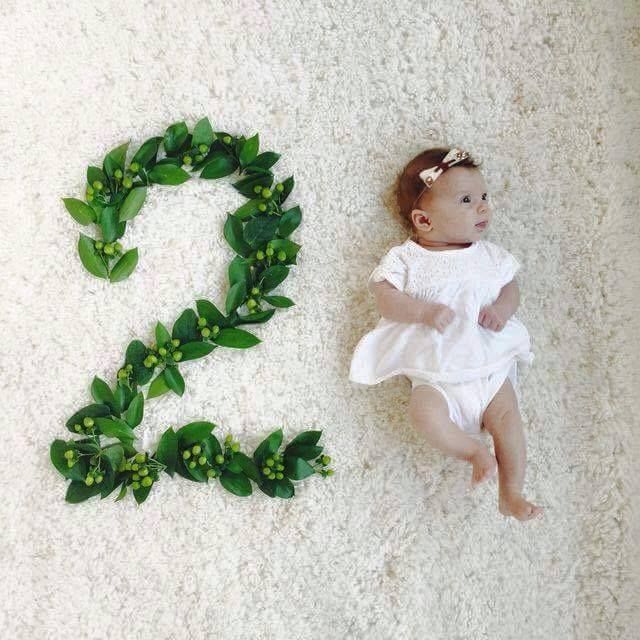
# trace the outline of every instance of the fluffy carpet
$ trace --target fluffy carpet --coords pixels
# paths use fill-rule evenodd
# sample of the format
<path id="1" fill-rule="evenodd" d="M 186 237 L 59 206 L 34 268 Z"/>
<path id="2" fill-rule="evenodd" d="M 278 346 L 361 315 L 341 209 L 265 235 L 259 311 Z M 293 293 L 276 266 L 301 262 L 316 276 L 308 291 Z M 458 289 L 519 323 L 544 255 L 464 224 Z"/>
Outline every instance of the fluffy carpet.
<path id="1" fill-rule="evenodd" d="M 638 473 L 638 146 L 640 26 L 635 2 L 300 2 L 57 2 L 5 0 L 0 10 L 2 101 L 1 243 L 3 348 L 0 356 L 4 405 L 0 569 L 0 626 L 2 638 L 259 638 L 285 640 L 321 637 L 352 639 L 632 639 L 638 626 Z M 272 500 L 260 492 L 241 499 L 215 487 L 164 478 L 140 508 L 130 498 L 65 504 L 65 483 L 49 462 L 49 443 L 68 435 L 63 422 L 88 401 L 94 374 L 112 382 L 130 339 L 150 340 L 156 320 L 170 323 L 199 296 L 223 303 L 230 250 L 221 235 L 225 214 L 243 202 L 225 179 L 154 188 L 142 213 L 128 228 L 123 244 L 140 249 L 139 267 L 127 281 L 112 286 L 85 273 L 75 251 L 80 228 L 63 208 L 61 197 L 81 197 L 86 168 L 128 138 L 132 148 L 181 119 L 191 125 L 206 114 L 217 130 L 260 136 L 262 147 L 282 154 L 275 176 L 297 179 L 290 202 L 302 206 L 299 264 L 279 291 L 297 303 L 255 331 L 264 342 L 248 351 L 224 349 L 184 367 L 187 392 L 149 401 L 140 436 L 152 448 L 164 428 L 206 418 L 237 437 L 248 452 L 278 426 L 288 439 L 304 429 L 319 429 L 337 473 L 299 482 L 294 500 Z M 397 173 L 415 153 L 432 144 L 459 144 L 481 159 L 494 204 L 494 222 L 486 237 L 508 248 L 522 262 L 520 318 L 530 331 L 536 361 L 518 378 L 528 446 L 527 495 L 547 507 L 544 519 L 523 525 L 498 514 L 496 483 L 468 492 L 469 468 L 428 448 L 408 422 L 409 381 L 399 377 L 374 387 L 358 387 L 346 381 L 353 347 L 378 318 L 365 280 L 383 253 L 406 237 L 394 215 L 391 189 Z"/>

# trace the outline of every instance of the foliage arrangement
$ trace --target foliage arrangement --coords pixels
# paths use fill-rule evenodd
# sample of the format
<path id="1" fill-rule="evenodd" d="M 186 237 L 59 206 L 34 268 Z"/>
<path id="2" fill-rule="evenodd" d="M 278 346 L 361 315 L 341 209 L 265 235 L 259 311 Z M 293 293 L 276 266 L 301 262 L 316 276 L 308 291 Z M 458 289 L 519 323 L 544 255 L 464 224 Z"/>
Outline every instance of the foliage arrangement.
<path id="1" fill-rule="evenodd" d="M 94 402 L 75 412 L 66 423 L 67 429 L 82 438 L 53 441 L 50 450 L 51 463 L 70 482 L 65 499 L 75 504 L 100 493 L 102 499 L 120 487 L 116 501 L 124 497 L 130 487 L 137 502 L 142 503 L 163 472 L 197 482 L 219 481 L 224 488 L 240 497 L 252 494 L 251 480 L 270 497 L 291 498 L 294 494 L 293 482 L 317 473 L 325 478 L 334 472 L 326 467 L 331 460 L 317 444 L 322 431 L 303 431 L 282 449 L 283 429 L 274 430 L 257 448 L 251 457 L 241 452 L 239 443 L 228 434 L 222 445 L 213 433 L 216 424 L 204 421 L 187 424 L 175 431 L 170 426 L 163 434 L 154 453 L 134 449 L 135 431 L 143 420 L 145 396 L 140 389 L 148 384 L 146 400 L 171 392 L 182 396 L 186 387 L 179 364 L 209 355 L 216 347 L 249 348 L 261 342 L 259 338 L 239 325 L 265 323 L 277 310 L 294 305 L 292 299 L 270 293 L 285 280 L 301 246 L 289 238 L 301 222 L 300 207 L 281 208 L 294 186 L 293 175 L 273 186 L 274 176 L 270 169 L 281 156 L 269 151 L 258 154 L 259 137 L 234 137 L 224 132 L 214 132 L 206 117 L 189 133 L 184 121 L 169 126 L 163 137 L 149 138 L 134 155 L 125 171 L 128 142 L 107 153 L 102 168 L 88 167 L 86 201 L 63 197 L 68 212 L 83 225 L 95 223 L 103 234 L 100 240 L 81 234 L 78 249 L 83 266 L 95 276 L 117 282 L 131 275 L 139 257 L 136 248 L 124 252 L 118 240 L 124 234 L 127 222 L 140 212 L 149 184 L 178 185 L 191 177 L 184 166 L 208 179 L 227 176 L 236 170 L 245 175 L 232 186 L 249 200 L 226 218 L 223 235 L 236 254 L 228 268 L 229 287 L 223 312 L 207 299 L 196 300 L 196 310 L 187 307 L 173 324 L 171 332 L 159 321 L 155 327 L 155 340 L 148 346 L 136 339 L 129 344 L 113 388 L 103 380 L 95 376 L 90 389 Z M 157 159 L 161 143 L 166 157 Z"/>

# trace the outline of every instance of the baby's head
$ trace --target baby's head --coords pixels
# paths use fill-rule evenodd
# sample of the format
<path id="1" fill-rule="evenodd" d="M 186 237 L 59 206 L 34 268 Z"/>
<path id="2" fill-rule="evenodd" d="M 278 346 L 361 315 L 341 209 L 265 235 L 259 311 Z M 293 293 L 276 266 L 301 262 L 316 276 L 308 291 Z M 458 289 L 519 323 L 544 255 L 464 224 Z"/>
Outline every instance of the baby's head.
<path id="1" fill-rule="evenodd" d="M 474 242 L 482 238 L 491 220 L 491 212 L 488 202 L 487 187 L 479 168 L 481 164 L 468 157 L 462 159 L 445 170 L 428 186 L 419 174 L 425 170 L 437 166 L 451 150 L 442 147 L 429 149 L 419 154 L 410 161 L 399 176 L 396 189 L 397 202 L 403 223 L 416 239 L 443 244 L 460 244 Z M 482 227 L 475 226 L 485 220 L 486 224 Z"/>

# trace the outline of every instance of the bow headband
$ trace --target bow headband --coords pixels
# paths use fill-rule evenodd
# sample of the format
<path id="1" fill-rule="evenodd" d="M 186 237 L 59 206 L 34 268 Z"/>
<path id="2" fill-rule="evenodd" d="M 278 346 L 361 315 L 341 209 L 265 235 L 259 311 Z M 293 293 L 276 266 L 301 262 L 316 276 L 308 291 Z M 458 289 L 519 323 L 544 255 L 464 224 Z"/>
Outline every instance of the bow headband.
<path id="1" fill-rule="evenodd" d="M 420 179 L 425 183 L 427 187 L 431 187 L 434 181 L 445 171 L 452 166 L 465 159 L 470 155 L 466 152 L 457 148 L 452 148 L 443 159 L 440 163 L 430 168 L 422 170 L 419 174 Z"/>

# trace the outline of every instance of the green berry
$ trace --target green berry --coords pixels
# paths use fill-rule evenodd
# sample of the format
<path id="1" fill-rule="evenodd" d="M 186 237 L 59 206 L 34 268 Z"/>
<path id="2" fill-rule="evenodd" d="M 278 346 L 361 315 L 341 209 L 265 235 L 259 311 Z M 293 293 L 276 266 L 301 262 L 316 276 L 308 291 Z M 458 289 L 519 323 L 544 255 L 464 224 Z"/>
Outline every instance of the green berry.
<path id="1" fill-rule="evenodd" d="M 258 209 L 263 212 L 266 211 L 267 207 L 264 203 L 260 203 L 259 205 L 258 203 Z"/>
<path id="2" fill-rule="evenodd" d="M 123 246 L 120 242 L 116 242 L 114 246 L 115 249 L 117 253 L 118 252 L 122 251 Z"/>
<path id="3" fill-rule="evenodd" d="M 114 172 L 114 176 L 118 179 L 121 179 L 123 176 L 123 172 L 119 169 L 118 169 Z"/>
<path id="4" fill-rule="evenodd" d="M 268 476 L 271 472 L 271 470 L 270 468 L 265 466 L 262 470 L 263 474 Z"/>
<path id="5" fill-rule="evenodd" d="M 200 465 L 204 465 L 207 461 L 206 457 L 203 455 L 198 458 L 198 464 Z"/>
<path id="6" fill-rule="evenodd" d="M 284 465 L 282 465 L 278 464 L 277 466 L 276 464 L 276 470 L 282 471 L 283 469 L 284 471 Z"/>
<path id="7" fill-rule="evenodd" d="M 256 253 L 256 258 L 259 260 L 263 260 L 265 256 L 264 252 L 260 250 L 259 249 Z"/>
<path id="8" fill-rule="evenodd" d="M 107 255 L 113 255 L 114 253 L 114 248 L 112 244 L 109 243 L 104 246 L 104 253 Z"/>
<path id="9" fill-rule="evenodd" d="M 199 317 L 197 323 L 198 327 L 200 327 L 201 328 L 206 326 L 207 324 L 207 319 L 204 317 Z"/>
<path id="10" fill-rule="evenodd" d="M 81 432 L 82 430 L 82 426 L 79 424 L 75 424 L 74 426 L 74 430 L 77 432 Z"/>
<path id="11" fill-rule="evenodd" d="M 191 451 L 187 450 L 184 450 L 183 453 L 183 459 L 187 460 L 188 459 L 191 457 Z"/>
<path id="12" fill-rule="evenodd" d="M 131 364 L 127 364 L 126 367 L 125 367 L 127 371 L 132 371 L 133 369 L 133 365 Z"/>
<path id="13" fill-rule="evenodd" d="M 127 373 L 124 369 L 119 369 L 117 375 L 118 379 L 122 379 L 126 378 L 128 374 Z"/>
<path id="14" fill-rule="evenodd" d="M 202 161 L 204 157 L 203 155 L 199 154 L 198 153 L 195 157 L 195 161 L 198 162 Z"/>
<path id="15" fill-rule="evenodd" d="M 202 143 L 203 144 L 198 145 L 198 150 L 202 153 L 204 154 L 208 152 L 209 148 L 206 144 Z"/>
<path id="16" fill-rule="evenodd" d="M 192 460 L 193 461 L 189 462 L 189 468 L 193 469 L 194 468 L 196 467 L 196 461 Z"/>
<path id="17" fill-rule="evenodd" d="M 323 455 L 321 458 L 322 464 L 325 465 L 329 464 L 331 461 L 331 460 L 330 456 L 326 455 Z"/>
<path id="18" fill-rule="evenodd" d="M 132 173 L 136 173 L 138 172 L 140 168 L 139 163 L 135 162 L 132 162 L 130 165 L 129 169 Z"/>
<path id="19" fill-rule="evenodd" d="M 231 447 L 231 450 L 234 452 L 240 451 L 239 450 L 240 447 L 238 443 L 234 443 Z"/>
<path id="20" fill-rule="evenodd" d="M 143 463 L 146 459 L 146 454 L 143 452 L 138 452 L 135 456 L 134 458 L 135 462 L 139 463 Z"/>
<path id="21" fill-rule="evenodd" d="M 67 460 L 67 464 L 68 468 L 70 468 L 74 466 L 75 462 L 74 460 L 69 460 L 71 459 Z"/>
<path id="22" fill-rule="evenodd" d="M 272 256 L 274 252 L 274 251 L 272 247 L 267 247 L 266 250 L 266 255 L 268 256 Z"/>
<path id="23" fill-rule="evenodd" d="M 249 298 L 246 304 L 246 306 L 250 309 L 256 306 L 257 304 L 256 300 Z"/>
<path id="24" fill-rule="evenodd" d="M 100 484 L 103 480 L 104 479 L 102 475 L 97 475 L 95 479 L 96 484 Z"/>
<path id="25" fill-rule="evenodd" d="M 87 186 L 86 191 L 87 194 L 92 195 L 94 193 L 94 189 L 90 186 Z"/>
<path id="26" fill-rule="evenodd" d="M 279 472 L 275 474 L 277 480 L 278 479 L 283 479 L 284 476 L 283 475 L 281 472 Z"/>
<path id="27" fill-rule="evenodd" d="M 85 427 L 92 427 L 94 424 L 94 420 L 90 417 L 86 417 L 83 419 L 83 423 Z"/>
<path id="28" fill-rule="evenodd" d="M 131 469 L 134 471 L 138 471 L 140 467 L 138 463 L 132 463 L 131 465 Z"/>
<path id="29" fill-rule="evenodd" d="M 152 364 L 157 364 L 158 362 L 158 361 L 157 357 L 153 354 L 148 355 L 149 359 Z"/>
<path id="30" fill-rule="evenodd" d="M 160 355 L 162 356 L 166 356 L 167 354 L 167 349 L 163 347 L 160 347 L 159 352 Z"/>
<path id="31" fill-rule="evenodd" d="M 223 142 L 226 144 L 230 144 L 232 140 L 232 139 L 229 135 L 223 137 Z"/>
<path id="32" fill-rule="evenodd" d="M 276 474 L 275 473 L 271 473 L 269 476 L 269 479 L 273 479 L 272 480 L 276 478 Z"/>
<path id="33" fill-rule="evenodd" d="M 256 185 L 253 190 L 256 194 L 261 192 L 262 191 L 262 187 L 260 185 Z"/>
<path id="34" fill-rule="evenodd" d="M 93 201 L 93 195 L 89 194 L 86 195 L 86 200 L 89 202 Z"/>
<path id="35" fill-rule="evenodd" d="M 185 155 L 182 160 L 184 164 L 188 165 L 192 164 L 192 160 L 191 156 L 187 155 Z"/>
<path id="36" fill-rule="evenodd" d="M 98 180 L 97 180 L 92 183 L 93 188 L 97 191 L 98 191 L 102 190 L 103 186 L 103 184 Z"/>
<path id="37" fill-rule="evenodd" d="M 86 486 L 91 486 L 94 484 L 94 480 L 93 476 L 89 475 L 86 476 L 85 481 Z"/>
<path id="38" fill-rule="evenodd" d="M 210 479 L 211 478 L 215 477 L 215 471 L 214 469 L 211 469 L 207 470 L 207 475 Z"/>
<path id="39" fill-rule="evenodd" d="M 257 296 L 260 292 L 259 288 L 255 287 L 253 287 L 250 292 L 251 294 L 251 295 Z"/>
<path id="40" fill-rule="evenodd" d="M 216 325 L 215 324 L 212 328 L 212 333 L 213 331 L 214 336 L 218 334 L 220 330 L 220 328 Z"/>
<path id="41" fill-rule="evenodd" d="M 215 462 L 219 464 L 222 464 L 224 461 L 224 456 L 221 454 L 219 454 L 215 456 Z"/>
<path id="42" fill-rule="evenodd" d="M 139 470 L 139 475 L 142 477 L 146 476 L 150 473 L 149 472 L 148 468 L 144 467 L 143 468 Z"/>
<path id="43" fill-rule="evenodd" d="M 131 485 L 133 490 L 138 490 L 140 487 L 140 483 L 136 481 L 133 481 Z"/>
<path id="44" fill-rule="evenodd" d="M 173 360 L 177 362 L 181 360 L 182 356 L 182 352 L 180 351 L 174 351 L 172 355 Z"/>
<path id="45" fill-rule="evenodd" d="M 275 463 L 273 459 L 272 458 L 268 458 L 266 461 L 266 464 L 270 467 L 274 465 Z"/>
<path id="46" fill-rule="evenodd" d="M 201 335 L 206 338 L 210 336 L 211 332 L 211 330 L 207 327 L 203 327 L 205 328 L 201 329 Z"/>
<path id="47" fill-rule="evenodd" d="M 263 188 L 261 192 L 262 197 L 265 198 L 270 198 L 272 194 L 271 190 L 267 188 Z"/>
<path id="48" fill-rule="evenodd" d="M 173 347 L 177 347 L 180 346 L 180 340 L 178 339 L 173 339 L 172 338 L 171 343 Z"/>
<path id="49" fill-rule="evenodd" d="M 278 183 L 275 185 L 275 189 L 279 192 L 282 192 L 284 189 L 284 185 L 280 183 Z"/>
<path id="50" fill-rule="evenodd" d="M 149 487 L 152 485 L 153 481 L 153 480 L 151 477 L 147 476 L 143 478 L 141 484 L 145 487 Z"/>
<path id="51" fill-rule="evenodd" d="M 280 261 L 282 261 L 286 260 L 287 256 L 286 252 L 284 250 L 280 250 L 277 255 L 277 259 Z"/>
<path id="52" fill-rule="evenodd" d="M 123 181 L 123 186 L 128 189 L 131 188 L 133 183 L 130 177 L 125 177 Z"/>
<path id="53" fill-rule="evenodd" d="M 67 459 L 72 459 L 74 456 L 74 451 L 72 450 L 66 450 L 64 454 L 64 457 Z"/>
<path id="54" fill-rule="evenodd" d="M 201 451 L 202 450 L 200 445 L 197 444 L 193 446 L 191 450 L 194 455 L 198 455 Z"/>

